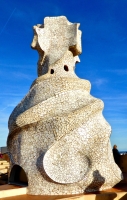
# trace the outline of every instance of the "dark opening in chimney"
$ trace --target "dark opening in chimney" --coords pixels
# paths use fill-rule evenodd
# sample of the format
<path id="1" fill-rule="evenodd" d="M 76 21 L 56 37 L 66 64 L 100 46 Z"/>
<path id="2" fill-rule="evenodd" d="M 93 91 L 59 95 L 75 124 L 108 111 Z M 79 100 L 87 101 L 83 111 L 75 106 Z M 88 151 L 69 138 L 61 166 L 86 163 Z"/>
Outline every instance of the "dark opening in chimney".
<path id="1" fill-rule="evenodd" d="M 14 165 L 11 171 L 9 179 L 9 184 L 18 185 L 24 186 L 28 186 L 28 180 L 25 172 L 22 167 L 21 167 L 18 165 Z"/>

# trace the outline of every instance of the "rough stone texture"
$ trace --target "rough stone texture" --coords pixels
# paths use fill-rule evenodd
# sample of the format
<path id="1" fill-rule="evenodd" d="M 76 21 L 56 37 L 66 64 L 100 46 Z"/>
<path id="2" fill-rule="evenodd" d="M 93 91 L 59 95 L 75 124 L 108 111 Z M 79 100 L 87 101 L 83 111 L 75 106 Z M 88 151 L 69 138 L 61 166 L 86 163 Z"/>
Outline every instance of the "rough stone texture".
<path id="1" fill-rule="evenodd" d="M 104 118 L 102 114 L 103 106 L 102 101 L 90 95 L 90 85 L 89 81 L 78 78 L 74 72 L 75 64 L 78 60 L 78 56 L 81 52 L 81 31 L 78 30 L 79 24 L 71 24 L 64 16 L 59 17 L 46 17 L 44 21 L 44 25 L 40 25 L 34 26 L 34 38 L 32 44 L 32 48 L 36 49 L 39 53 L 38 70 L 38 77 L 33 83 L 28 93 L 20 103 L 16 106 L 9 119 L 9 126 L 8 147 L 11 158 L 11 168 L 16 164 L 21 166 L 26 172 L 28 179 L 28 194 L 46 194 L 50 195 L 57 194 L 75 194 L 87 192 L 91 192 L 110 188 L 120 181 L 122 177 L 121 171 L 114 162 L 110 142 L 111 127 Z"/>

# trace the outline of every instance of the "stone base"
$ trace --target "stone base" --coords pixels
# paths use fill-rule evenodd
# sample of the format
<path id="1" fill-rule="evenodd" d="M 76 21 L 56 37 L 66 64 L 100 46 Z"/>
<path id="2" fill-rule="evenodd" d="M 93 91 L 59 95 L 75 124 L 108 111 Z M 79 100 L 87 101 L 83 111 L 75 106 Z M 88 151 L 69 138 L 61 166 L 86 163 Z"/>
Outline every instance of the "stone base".
<path id="1" fill-rule="evenodd" d="M 115 187 L 108 190 L 107 190 L 92 194 L 88 194 L 82 195 L 84 194 L 78 195 L 41 195 L 26 195 L 27 189 L 26 187 L 20 187 L 12 185 L 6 185 L 0 186 L 0 198 L 2 198 L 2 200 L 62 200 L 60 199 L 65 200 L 127 200 L 127 184 L 121 184 L 117 186 L 115 186 Z M 9 198 L 6 198 L 7 197 Z"/>

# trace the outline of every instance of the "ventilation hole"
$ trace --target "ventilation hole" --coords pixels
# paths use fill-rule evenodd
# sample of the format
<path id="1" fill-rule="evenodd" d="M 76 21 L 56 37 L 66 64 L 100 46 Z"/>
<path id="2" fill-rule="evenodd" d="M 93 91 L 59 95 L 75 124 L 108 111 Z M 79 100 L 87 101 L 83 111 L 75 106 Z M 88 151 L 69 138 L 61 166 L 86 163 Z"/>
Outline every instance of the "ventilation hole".
<path id="1" fill-rule="evenodd" d="M 50 73 L 53 74 L 54 73 L 54 69 L 51 69 Z"/>
<path id="2" fill-rule="evenodd" d="M 14 165 L 12 168 L 9 178 L 9 183 L 15 185 L 29 186 L 28 185 L 28 179 L 26 174 L 23 168 L 18 165 Z"/>
<path id="3" fill-rule="evenodd" d="M 65 71 L 69 71 L 69 69 L 67 65 L 64 65 L 64 69 Z"/>

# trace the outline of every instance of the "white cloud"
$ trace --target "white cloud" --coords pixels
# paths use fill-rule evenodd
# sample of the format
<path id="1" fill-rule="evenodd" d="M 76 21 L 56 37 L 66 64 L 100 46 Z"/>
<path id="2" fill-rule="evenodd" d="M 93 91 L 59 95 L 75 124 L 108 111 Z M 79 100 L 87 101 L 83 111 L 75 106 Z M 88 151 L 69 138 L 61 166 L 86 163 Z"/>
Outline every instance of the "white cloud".
<path id="1" fill-rule="evenodd" d="M 118 124 L 122 124 L 127 125 L 127 119 L 120 119 L 122 118 L 116 119 L 113 118 L 109 121 L 113 123 L 114 123 L 114 122 Z"/>
<path id="2" fill-rule="evenodd" d="M 108 70 L 105 71 L 109 72 L 114 73 L 118 75 L 126 75 L 127 73 L 127 68 L 126 69 L 122 69 Z M 127 57 L 127 54 L 126 55 Z"/>
<path id="3" fill-rule="evenodd" d="M 123 95 L 117 94 L 117 96 L 115 95 L 107 97 L 105 97 L 102 99 L 109 100 L 121 100 L 126 99 L 127 101 L 127 95 Z"/>
<path id="4" fill-rule="evenodd" d="M 15 107 L 17 103 L 12 103 L 5 106 L 6 107 L 1 107 L 0 110 L 0 112 L 2 112 L 11 107 L 14 108 Z"/>
<path id="5" fill-rule="evenodd" d="M 99 78 L 97 79 L 96 80 L 92 82 L 92 84 L 97 86 L 98 87 L 99 87 L 103 85 L 109 81 L 106 79 Z"/>
<path id="6" fill-rule="evenodd" d="M 7 20 L 4 24 L 4 25 L 1 30 L 0 32 L 0 36 L 4 30 L 9 22 L 16 9 L 15 7 L 10 14 L 10 15 Z"/>
<path id="7" fill-rule="evenodd" d="M 31 75 L 19 72 L 12 72 L 12 75 L 17 79 L 25 79 L 33 81 L 33 76 L 31 76 Z"/>
<path id="8" fill-rule="evenodd" d="M 10 64 L 0 63 L 0 67 L 1 67 L 5 68 L 4 67 L 12 69 L 10 68 L 25 68 L 26 66 L 26 65 L 16 63 Z M 30 69 L 36 66 L 28 64 L 27 65 L 27 69 Z"/>

